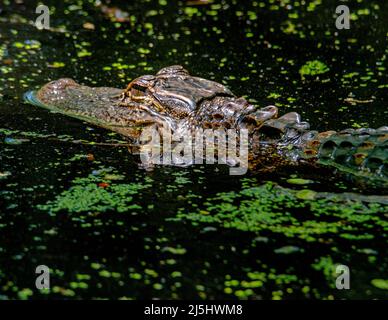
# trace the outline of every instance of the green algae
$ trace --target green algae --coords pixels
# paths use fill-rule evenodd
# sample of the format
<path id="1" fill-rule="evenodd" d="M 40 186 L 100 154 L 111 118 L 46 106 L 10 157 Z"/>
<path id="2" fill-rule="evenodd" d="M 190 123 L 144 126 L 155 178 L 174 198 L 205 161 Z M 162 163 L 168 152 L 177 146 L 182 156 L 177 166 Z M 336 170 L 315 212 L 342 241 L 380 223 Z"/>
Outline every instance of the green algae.
<path id="1" fill-rule="evenodd" d="M 235 296 L 235 297 L 243 300 L 248 299 L 257 299 L 261 298 L 260 293 L 263 289 L 283 286 L 290 287 L 296 284 L 299 280 L 297 276 L 293 274 L 286 274 L 278 272 L 274 269 L 269 269 L 266 265 L 261 265 L 261 271 L 253 270 L 246 273 L 244 278 L 240 279 L 233 279 L 230 275 L 226 275 L 224 283 L 224 291 L 226 294 Z M 281 300 L 284 294 L 282 290 L 274 290 L 270 291 L 272 300 Z"/>
<path id="2" fill-rule="evenodd" d="M 311 180 L 299 178 L 291 178 L 287 180 L 288 183 L 298 185 L 304 185 L 313 183 L 313 181 Z"/>
<path id="3" fill-rule="evenodd" d="M 320 75 L 326 73 L 330 70 L 328 66 L 324 63 L 318 60 L 315 60 L 311 61 L 307 61 L 299 70 L 299 72 L 302 78 L 304 78 L 307 76 L 313 76 Z"/>
<path id="4" fill-rule="evenodd" d="M 305 200 L 314 200 L 316 198 L 317 194 L 315 191 L 305 189 L 303 190 L 298 191 L 295 195 L 298 199 Z"/>
<path id="5" fill-rule="evenodd" d="M 330 256 L 324 256 L 314 260 L 316 261 L 312 264 L 312 268 L 318 271 L 322 272 L 322 273 L 325 277 L 330 287 L 333 288 L 335 287 L 335 282 L 331 281 L 336 278 L 336 266 L 339 264 L 334 263 L 332 257 Z"/>
<path id="6" fill-rule="evenodd" d="M 221 193 L 204 203 L 204 207 L 197 211 L 182 210 L 177 213 L 177 217 L 172 219 L 176 221 L 186 220 L 196 225 L 200 223 L 208 225 L 216 224 L 222 227 L 262 234 L 262 233 L 281 234 L 287 237 L 301 239 L 307 242 L 314 242 L 324 238 L 328 239 L 336 233 L 345 238 L 351 236 L 353 240 L 364 239 L 367 230 L 388 230 L 388 222 L 380 215 L 388 210 L 388 206 L 377 203 L 363 203 L 362 201 L 352 200 L 340 196 L 319 198 L 319 193 L 307 190 L 298 191 L 279 187 L 270 182 L 258 187 L 245 188 L 238 192 L 229 192 Z M 300 219 L 307 216 L 309 220 Z M 363 230 L 361 234 L 359 230 Z"/>
<path id="7" fill-rule="evenodd" d="M 383 290 L 388 290 L 388 280 L 380 279 L 373 279 L 371 282 L 372 285 L 377 288 Z"/>
<path id="8" fill-rule="evenodd" d="M 61 68 L 65 67 L 65 63 L 63 62 L 53 61 L 55 62 L 50 63 L 48 66 L 52 68 Z"/>
<path id="9" fill-rule="evenodd" d="M 296 246 L 283 246 L 285 247 L 278 248 L 274 250 L 275 253 L 280 254 L 290 254 L 303 251 L 304 250 Z"/>
<path id="10" fill-rule="evenodd" d="M 5 179 L 11 175 L 11 173 L 7 171 L 5 172 L 0 172 L 0 180 L 3 179 Z"/>
<path id="11" fill-rule="evenodd" d="M 51 215 L 60 212 L 72 213 L 89 212 L 102 212 L 109 211 L 124 212 L 133 211 L 133 213 L 141 209 L 142 207 L 133 202 L 133 196 L 137 194 L 142 190 L 149 186 L 138 183 L 115 183 L 111 181 L 121 180 L 122 176 L 118 175 L 107 174 L 111 170 L 102 170 L 95 174 L 91 174 L 85 178 L 76 178 L 73 182 L 73 186 L 64 191 L 53 200 L 43 205 L 37 205 L 38 209 L 48 211 Z"/>

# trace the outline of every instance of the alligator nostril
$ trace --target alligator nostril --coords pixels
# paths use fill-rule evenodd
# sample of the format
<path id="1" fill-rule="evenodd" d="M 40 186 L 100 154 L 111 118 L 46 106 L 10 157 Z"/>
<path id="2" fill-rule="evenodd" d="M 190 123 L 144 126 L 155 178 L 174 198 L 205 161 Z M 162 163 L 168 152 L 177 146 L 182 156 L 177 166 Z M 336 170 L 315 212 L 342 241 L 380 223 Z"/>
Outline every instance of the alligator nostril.
<path id="1" fill-rule="evenodd" d="M 54 96 L 59 94 L 64 91 L 65 88 L 78 85 L 73 79 L 67 78 L 63 78 L 50 82 L 45 85 L 38 91 L 38 95 L 37 95 L 39 99 L 44 99 L 44 96 Z"/>
<path id="2" fill-rule="evenodd" d="M 51 82 L 46 85 L 47 86 L 55 90 L 62 90 L 66 88 L 66 87 L 73 86 L 77 85 L 77 84 L 73 79 L 69 78 L 62 78 L 58 80 L 56 80 Z"/>
<path id="3" fill-rule="evenodd" d="M 65 88 L 72 86 L 78 86 L 78 85 L 73 79 L 67 78 L 63 78 L 58 80 L 52 81 L 43 86 L 37 93 L 36 95 L 37 99 L 44 103 L 53 99 L 53 98 L 60 97 L 62 93 L 63 93 Z"/>

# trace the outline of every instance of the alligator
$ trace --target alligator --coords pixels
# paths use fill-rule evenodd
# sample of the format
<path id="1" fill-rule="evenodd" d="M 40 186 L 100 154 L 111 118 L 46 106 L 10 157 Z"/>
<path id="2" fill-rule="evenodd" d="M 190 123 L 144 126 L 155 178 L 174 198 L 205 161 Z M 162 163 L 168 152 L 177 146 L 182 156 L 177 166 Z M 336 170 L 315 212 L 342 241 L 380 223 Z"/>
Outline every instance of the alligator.
<path id="1" fill-rule="evenodd" d="M 139 138 L 143 129 L 152 125 L 161 127 L 166 125 L 173 130 L 177 130 L 181 126 L 194 130 L 199 128 L 248 130 L 249 140 L 249 165 L 252 170 L 274 170 L 281 166 L 295 166 L 306 165 L 312 168 L 327 167 L 333 168 L 335 172 L 341 172 L 370 181 L 381 182 L 384 186 L 388 185 L 388 126 L 375 129 L 367 128 L 320 132 L 310 129 L 309 123 L 303 121 L 298 113 L 290 112 L 278 117 L 278 109 L 274 106 L 259 108 L 250 103 L 244 98 L 236 96 L 225 86 L 216 82 L 193 76 L 181 66 L 175 65 L 163 68 L 154 75 L 143 75 L 130 82 L 126 89 L 121 89 L 106 87 L 92 87 L 81 85 L 69 78 L 64 78 L 48 83 L 38 90 L 27 93 L 26 98 L 29 103 L 55 111 L 119 133 L 128 138 L 135 144 L 139 142 Z"/>

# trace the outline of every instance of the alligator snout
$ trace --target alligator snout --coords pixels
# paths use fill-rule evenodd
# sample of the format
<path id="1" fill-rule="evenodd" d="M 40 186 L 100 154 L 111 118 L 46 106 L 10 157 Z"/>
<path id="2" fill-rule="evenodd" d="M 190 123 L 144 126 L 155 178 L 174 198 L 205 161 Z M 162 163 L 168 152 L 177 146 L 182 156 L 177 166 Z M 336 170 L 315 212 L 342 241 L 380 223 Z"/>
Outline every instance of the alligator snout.
<path id="1" fill-rule="evenodd" d="M 69 78 L 62 78 L 57 80 L 48 83 L 41 88 L 37 93 L 37 97 L 41 102 L 46 103 L 51 100 L 55 97 L 59 99 L 65 89 L 69 87 L 73 87 L 79 85 L 73 79 Z"/>

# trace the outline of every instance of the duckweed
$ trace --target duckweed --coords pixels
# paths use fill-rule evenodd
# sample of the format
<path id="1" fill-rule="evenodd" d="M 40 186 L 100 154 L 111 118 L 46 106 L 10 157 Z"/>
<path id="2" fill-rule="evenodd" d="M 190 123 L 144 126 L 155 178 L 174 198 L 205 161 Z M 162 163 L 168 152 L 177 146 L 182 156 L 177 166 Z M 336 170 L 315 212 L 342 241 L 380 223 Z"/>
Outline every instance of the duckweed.
<path id="1" fill-rule="evenodd" d="M 299 72 L 302 77 L 303 78 L 307 76 L 313 76 L 323 74 L 329 71 L 329 67 L 324 63 L 318 60 L 313 60 L 315 61 L 308 61 L 300 68 Z"/>
<path id="2" fill-rule="evenodd" d="M 340 194 L 336 197 L 327 197 L 319 199 L 319 193 L 309 190 L 292 190 L 279 187 L 272 183 L 267 183 L 261 186 L 246 188 L 238 192 L 229 192 L 221 193 L 206 202 L 204 208 L 194 211 L 180 210 L 175 218 L 170 219 L 176 221 L 186 220 L 196 224 L 217 225 L 243 231 L 248 231 L 260 234 L 264 233 L 281 234 L 291 238 L 298 238 L 308 242 L 314 242 L 319 241 L 323 238 L 329 239 L 333 234 L 342 234 L 342 237 L 354 240 L 370 239 L 371 235 L 367 235 L 367 230 L 387 230 L 388 222 L 383 219 L 382 213 L 388 211 L 388 206 L 376 203 L 364 203 L 360 201 L 341 198 Z"/>
<path id="3" fill-rule="evenodd" d="M 52 201 L 50 201 L 46 204 L 37 206 L 39 209 L 50 212 L 52 214 L 59 212 L 75 213 L 84 212 L 93 212 L 91 211 L 103 212 L 108 210 L 120 212 L 137 211 L 142 207 L 132 202 L 133 196 L 143 189 L 149 186 L 138 183 L 126 184 L 117 184 L 111 183 L 112 178 L 116 180 L 122 177 L 119 175 L 104 175 L 110 170 L 97 172 L 97 175 L 92 174 L 85 178 L 78 178 L 73 181 L 73 185 L 70 189 L 63 192 Z"/>

